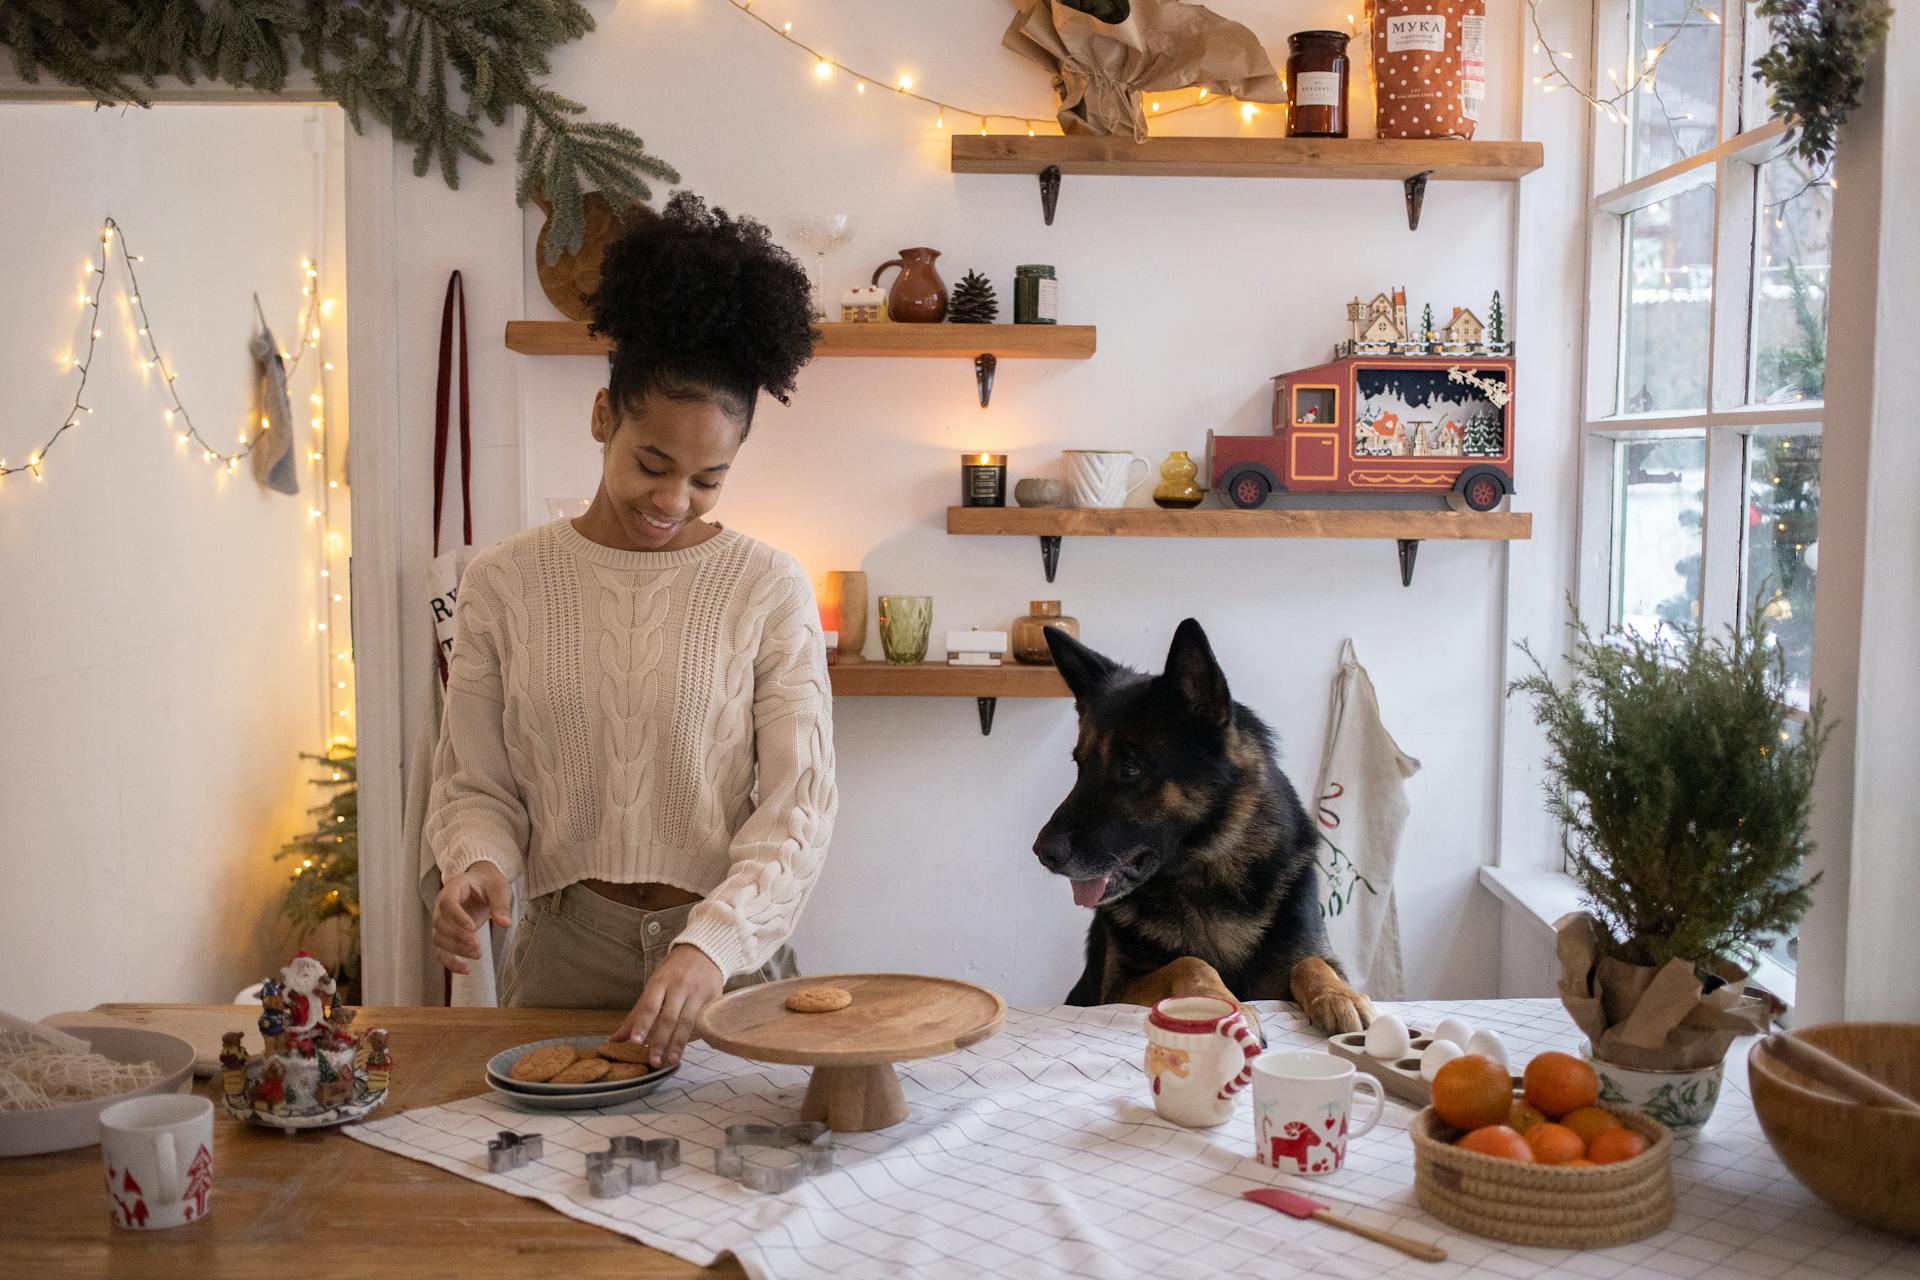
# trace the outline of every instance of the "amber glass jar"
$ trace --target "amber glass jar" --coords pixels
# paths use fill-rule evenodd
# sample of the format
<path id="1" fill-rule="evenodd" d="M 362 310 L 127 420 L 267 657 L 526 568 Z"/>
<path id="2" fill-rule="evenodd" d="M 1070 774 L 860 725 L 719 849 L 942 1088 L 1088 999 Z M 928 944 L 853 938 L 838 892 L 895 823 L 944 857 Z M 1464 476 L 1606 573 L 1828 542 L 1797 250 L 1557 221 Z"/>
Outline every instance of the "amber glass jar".
<path id="1" fill-rule="evenodd" d="M 1288 136 L 1313 137 L 1346 137 L 1348 133 L 1346 107 L 1349 71 L 1348 34 L 1339 31 L 1321 30 L 1296 33 L 1290 36 L 1287 81 L 1289 97 Z"/>

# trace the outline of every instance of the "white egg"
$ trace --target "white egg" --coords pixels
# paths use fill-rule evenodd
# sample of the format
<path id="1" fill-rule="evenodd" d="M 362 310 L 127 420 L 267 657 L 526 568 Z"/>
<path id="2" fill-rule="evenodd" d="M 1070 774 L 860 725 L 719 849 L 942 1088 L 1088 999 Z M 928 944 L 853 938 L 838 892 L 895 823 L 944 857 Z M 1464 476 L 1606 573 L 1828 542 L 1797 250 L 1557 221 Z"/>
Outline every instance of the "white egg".
<path id="1" fill-rule="evenodd" d="M 1460 1017 L 1448 1016 L 1438 1023 L 1433 1032 L 1433 1038 L 1437 1041 L 1448 1041 L 1461 1048 L 1465 1048 L 1472 1034 L 1472 1027 Z"/>
<path id="2" fill-rule="evenodd" d="M 1498 1034 L 1490 1030 L 1482 1029 L 1475 1031 L 1468 1041 L 1466 1047 L 1466 1053 L 1486 1056 L 1506 1067 L 1508 1061 L 1506 1047 Z"/>
<path id="3" fill-rule="evenodd" d="M 1411 1037 L 1405 1024 L 1397 1015 L 1383 1014 L 1376 1017 L 1366 1033 L 1365 1050 L 1369 1056 L 1382 1060 L 1393 1060 L 1406 1056 L 1411 1050 Z"/>
<path id="4" fill-rule="evenodd" d="M 1445 1063 L 1461 1056 L 1464 1051 L 1461 1046 L 1450 1040 L 1436 1039 L 1426 1047 L 1421 1056 L 1421 1074 L 1424 1079 L 1431 1082 L 1439 1070 Z"/>

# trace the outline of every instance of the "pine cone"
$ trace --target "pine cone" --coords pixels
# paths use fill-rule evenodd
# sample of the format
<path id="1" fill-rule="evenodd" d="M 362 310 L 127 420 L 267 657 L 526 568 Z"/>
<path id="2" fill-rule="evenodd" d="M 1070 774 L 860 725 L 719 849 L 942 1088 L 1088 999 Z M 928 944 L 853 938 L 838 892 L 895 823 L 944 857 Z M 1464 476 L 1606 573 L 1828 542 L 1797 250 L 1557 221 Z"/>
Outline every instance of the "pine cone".
<path id="1" fill-rule="evenodd" d="M 975 271 L 969 271 L 953 290 L 949 299 L 948 320 L 953 323 L 968 324 L 991 324 L 997 319 L 999 305 L 992 285 L 986 277 Z"/>

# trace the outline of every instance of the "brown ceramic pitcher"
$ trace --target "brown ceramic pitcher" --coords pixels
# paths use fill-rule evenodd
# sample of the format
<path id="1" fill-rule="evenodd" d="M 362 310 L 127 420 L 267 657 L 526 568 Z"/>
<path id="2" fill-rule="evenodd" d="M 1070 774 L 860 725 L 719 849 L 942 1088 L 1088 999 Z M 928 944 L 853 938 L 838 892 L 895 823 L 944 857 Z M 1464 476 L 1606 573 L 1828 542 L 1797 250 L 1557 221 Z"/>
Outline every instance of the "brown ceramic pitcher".
<path id="1" fill-rule="evenodd" d="M 893 266 L 901 269 L 888 293 L 888 315 L 891 320 L 902 322 L 938 323 L 945 319 L 949 294 L 933 263 L 940 252 L 928 247 L 900 249 L 898 257 L 877 267 L 870 282 L 878 286 L 882 274 Z"/>

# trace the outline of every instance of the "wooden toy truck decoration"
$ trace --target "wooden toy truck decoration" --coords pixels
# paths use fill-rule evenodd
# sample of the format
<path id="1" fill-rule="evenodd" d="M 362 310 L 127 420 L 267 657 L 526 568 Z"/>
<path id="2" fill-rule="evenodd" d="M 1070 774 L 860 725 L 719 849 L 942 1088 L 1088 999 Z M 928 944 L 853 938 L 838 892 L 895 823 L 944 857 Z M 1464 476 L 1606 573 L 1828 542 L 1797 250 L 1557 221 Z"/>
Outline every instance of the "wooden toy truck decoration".
<path id="1" fill-rule="evenodd" d="M 1350 356 L 1276 377 L 1271 436 L 1208 436 L 1210 483 L 1239 508 L 1258 508 L 1272 492 L 1432 494 L 1473 512 L 1491 511 L 1513 490 L 1513 361 L 1509 357 Z"/>

